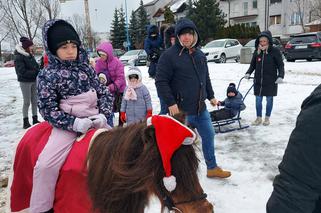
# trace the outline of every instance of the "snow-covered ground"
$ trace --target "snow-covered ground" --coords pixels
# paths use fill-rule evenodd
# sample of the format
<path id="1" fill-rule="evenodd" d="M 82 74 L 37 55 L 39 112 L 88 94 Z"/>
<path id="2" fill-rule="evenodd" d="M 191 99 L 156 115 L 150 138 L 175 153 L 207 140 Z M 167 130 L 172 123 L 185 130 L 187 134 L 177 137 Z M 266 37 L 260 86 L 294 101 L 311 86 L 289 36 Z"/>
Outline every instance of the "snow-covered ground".
<path id="1" fill-rule="evenodd" d="M 274 106 L 271 118 L 271 126 L 250 127 L 246 129 L 223 134 L 217 134 L 215 138 L 216 157 L 219 165 L 233 172 L 231 178 L 224 180 L 206 178 L 206 168 L 202 154 L 199 155 L 201 160 L 199 175 L 201 183 L 208 196 L 208 200 L 215 204 L 215 213 L 264 213 L 266 202 L 272 190 L 272 180 L 278 172 L 277 166 L 281 160 L 290 134 L 294 126 L 302 102 L 321 81 L 321 61 L 312 62 L 298 61 L 294 63 L 285 63 L 285 83 L 279 86 L 278 95 L 274 100 Z M 16 79 L 14 68 L 0 68 L 0 150 L 0 176 L 7 176 L 12 163 L 12 156 L 16 145 L 23 133 L 21 109 L 22 105 L 22 97 L 19 85 Z M 225 98 L 227 85 L 231 82 L 237 82 L 245 73 L 249 65 L 234 63 L 219 64 L 209 63 L 209 70 L 216 97 L 220 100 Z M 255 101 L 252 90 L 245 100 L 247 108 L 241 115 L 243 123 L 251 123 L 255 118 Z M 160 108 L 153 80 L 148 78 L 147 67 L 140 67 L 143 74 L 143 81 L 149 89 L 152 97 L 154 113 L 158 113 Z M 147 213 L 159 213 L 159 204 L 157 200 L 152 200 L 149 208 L 145 209 Z M 4 209 L 6 193 L 5 189 L 0 189 L 0 213 L 8 212 Z M 251 85 L 251 81 L 243 80 L 240 89 L 243 94 Z M 209 110 L 215 109 L 208 105 Z"/>

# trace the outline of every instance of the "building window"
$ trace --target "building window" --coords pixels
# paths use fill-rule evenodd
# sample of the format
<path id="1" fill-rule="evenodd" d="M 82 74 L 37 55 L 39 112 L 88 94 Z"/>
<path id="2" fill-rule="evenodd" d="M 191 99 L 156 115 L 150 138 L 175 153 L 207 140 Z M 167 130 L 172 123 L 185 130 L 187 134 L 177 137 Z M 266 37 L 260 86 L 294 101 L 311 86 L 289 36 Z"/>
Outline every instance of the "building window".
<path id="1" fill-rule="evenodd" d="M 283 1 L 281 0 L 270 0 L 271 5 L 272 4 L 277 3 L 281 3 Z"/>
<path id="2" fill-rule="evenodd" d="M 253 27 L 257 26 L 257 22 L 251 22 L 251 26 Z"/>
<path id="3" fill-rule="evenodd" d="M 281 15 L 276 15 L 274 16 L 270 16 L 270 25 L 281 24 Z"/>
<path id="4" fill-rule="evenodd" d="M 244 15 L 248 15 L 248 2 L 245 2 L 244 1 L 243 6 Z"/>
<path id="5" fill-rule="evenodd" d="M 298 12 L 294 12 L 290 17 L 291 26 L 292 25 L 297 25 L 301 24 L 300 15 L 300 13 Z"/>
<path id="6" fill-rule="evenodd" d="M 257 0 L 253 0 L 253 9 L 256 9 L 257 7 Z"/>

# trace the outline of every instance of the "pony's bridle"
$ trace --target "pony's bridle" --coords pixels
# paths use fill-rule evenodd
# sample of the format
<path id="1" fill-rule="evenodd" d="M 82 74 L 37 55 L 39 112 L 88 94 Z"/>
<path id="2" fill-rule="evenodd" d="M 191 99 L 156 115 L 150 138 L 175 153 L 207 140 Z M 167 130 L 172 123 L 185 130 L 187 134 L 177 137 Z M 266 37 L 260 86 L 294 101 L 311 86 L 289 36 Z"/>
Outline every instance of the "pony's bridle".
<path id="1" fill-rule="evenodd" d="M 193 197 L 191 199 L 183 201 L 175 202 L 173 200 L 171 196 L 163 190 L 161 186 L 159 186 L 159 192 L 161 196 L 164 203 L 164 205 L 169 211 L 170 212 L 175 211 L 179 211 L 177 212 L 183 213 L 177 206 L 177 205 L 189 203 L 196 201 L 202 200 L 207 198 L 207 194 L 205 193 L 200 194 L 199 196 Z"/>

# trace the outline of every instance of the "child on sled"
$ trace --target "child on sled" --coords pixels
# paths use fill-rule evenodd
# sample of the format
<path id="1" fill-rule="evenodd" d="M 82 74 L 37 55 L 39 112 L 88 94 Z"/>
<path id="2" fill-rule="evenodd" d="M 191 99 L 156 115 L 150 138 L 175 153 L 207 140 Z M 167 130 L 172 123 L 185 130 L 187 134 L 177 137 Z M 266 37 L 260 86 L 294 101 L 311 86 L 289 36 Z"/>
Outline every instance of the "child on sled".
<path id="1" fill-rule="evenodd" d="M 38 98 L 38 104 L 39 110 L 44 119 L 50 123 L 53 127 L 51 134 L 46 145 L 40 154 L 35 166 L 33 176 L 33 185 L 30 202 L 30 212 L 34 213 L 47 212 L 52 212 L 55 193 L 55 188 L 60 169 L 69 153 L 76 138 L 78 133 L 84 133 L 91 128 L 107 128 L 107 119 L 112 113 L 112 97 L 107 88 L 101 84 L 94 70 L 89 64 L 87 54 L 82 47 L 79 37 L 72 25 L 63 20 L 50 20 L 43 26 L 43 41 L 49 60 L 48 68 L 42 69 L 37 78 Z"/>
<path id="2" fill-rule="evenodd" d="M 230 83 L 227 89 L 227 96 L 225 100 L 223 101 L 218 101 L 217 105 L 220 106 L 224 106 L 224 108 L 210 112 L 211 117 L 212 121 L 218 121 L 227 119 L 235 117 L 238 113 L 240 111 L 244 110 L 246 107 L 243 101 L 243 97 L 241 93 L 237 91 L 236 86 L 234 83 Z"/>

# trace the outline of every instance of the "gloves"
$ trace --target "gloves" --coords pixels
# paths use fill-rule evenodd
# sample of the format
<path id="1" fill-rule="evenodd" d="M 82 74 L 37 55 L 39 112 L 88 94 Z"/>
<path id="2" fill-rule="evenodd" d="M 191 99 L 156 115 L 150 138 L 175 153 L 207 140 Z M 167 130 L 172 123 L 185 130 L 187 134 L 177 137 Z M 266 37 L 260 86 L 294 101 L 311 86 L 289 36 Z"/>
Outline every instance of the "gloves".
<path id="1" fill-rule="evenodd" d="M 247 79 L 251 78 L 250 77 L 250 74 L 246 73 L 248 74 L 245 74 L 244 78 Z"/>
<path id="2" fill-rule="evenodd" d="M 152 116 L 152 110 L 147 110 L 146 118 L 148 118 Z"/>
<path id="3" fill-rule="evenodd" d="M 101 114 L 97 114 L 99 115 L 96 115 L 88 117 L 92 122 L 92 125 L 95 129 L 104 128 L 107 126 L 107 120 L 105 116 L 106 115 Z"/>
<path id="4" fill-rule="evenodd" d="M 93 123 L 89 118 L 76 118 L 73 125 L 73 130 L 76 132 L 85 133 L 92 127 Z"/>
<path id="5" fill-rule="evenodd" d="M 100 83 L 103 83 L 101 84 L 106 85 L 107 83 L 107 78 L 105 74 L 103 73 L 99 73 L 98 76 Z"/>
<path id="6" fill-rule="evenodd" d="M 275 84 L 278 84 L 283 83 L 283 78 L 279 77 L 278 77 L 275 82 Z"/>
<path id="7" fill-rule="evenodd" d="M 124 112 L 120 112 L 120 118 L 123 123 L 126 123 L 126 113 Z"/>

